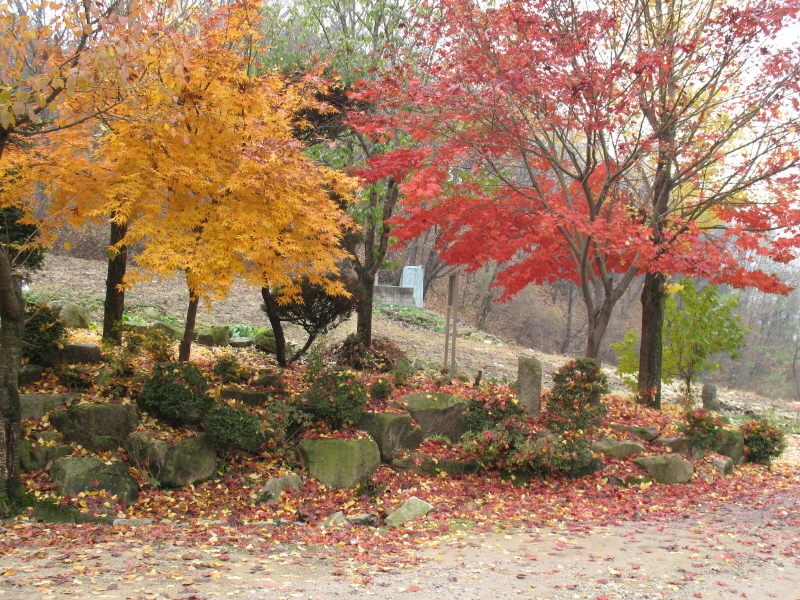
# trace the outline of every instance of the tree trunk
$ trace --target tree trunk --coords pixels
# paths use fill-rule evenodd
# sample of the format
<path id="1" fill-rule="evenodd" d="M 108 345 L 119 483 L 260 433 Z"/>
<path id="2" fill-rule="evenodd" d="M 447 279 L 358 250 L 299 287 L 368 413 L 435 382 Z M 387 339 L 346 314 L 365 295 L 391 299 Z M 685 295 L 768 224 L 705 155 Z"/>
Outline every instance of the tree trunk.
<path id="1" fill-rule="evenodd" d="M 199 298 L 193 295 L 191 295 L 187 312 L 186 323 L 184 332 L 184 336 L 180 343 L 179 356 L 178 361 L 185 362 L 189 360 L 194 333 L 197 312 L 199 304 Z M 191 289 L 190 294 L 192 294 Z"/>
<path id="2" fill-rule="evenodd" d="M 585 357 L 593 359 L 597 363 L 598 367 L 601 365 L 601 358 L 600 354 L 602 343 L 613 309 L 615 301 L 611 302 L 607 297 L 599 309 L 589 314 L 588 325 L 589 329 Z"/>
<path id="3" fill-rule="evenodd" d="M 8 255 L 0 250 L 0 497 L 5 496 L 13 501 L 20 493 L 19 472 L 19 462 L 17 454 L 17 445 L 19 437 L 21 412 L 18 391 L 18 376 L 24 328 L 24 303 L 21 290 L 21 279 L 14 274 Z"/>
<path id="4" fill-rule="evenodd" d="M 285 369 L 287 366 L 285 343 L 285 337 L 280 318 L 279 319 L 277 303 L 271 295 L 269 288 L 263 287 L 261 289 L 262 300 L 264 300 L 266 312 L 274 334 L 276 353 L 276 359 L 279 365 Z"/>
<path id="5" fill-rule="evenodd" d="M 665 276 L 660 273 L 647 273 L 641 297 L 642 311 L 641 339 L 638 386 L 638 402 L 649 407 L 661 409 L 661 381 L 662 345 L 665 299 Z"/>
<path id="6" fill-rule="evenodd" d="M 124 303 L 125 291 L 121 288 L 127 267 L 127 246 L 122 246 L 117 254 L 113 258 L 109 257 L 106 284 L 106 293 L 104 305 L 103 339 L 116 345 L 120 345 L 122 341 L 122 320 L 124 312 Z M 127 231 L 127 223 L 119 224 L 111 221 L 110 246 L 113 247 L 124 238 Z"/>
<path id="7" fill-rule="evenodd" d="M 568 281 L 566 282 L 567 288 L 567 297 L 568 303 L 567 314 L 566 329 L 563 341 L 559 352 L 563 355 L 567 354 L 571 340 L 572 329 L 574 294 L 573 284 Z"/>
<path id="8" fill-rule="evenodd" d="M 363 289 L 356 309 L 357 319 L 356 331 L 363 345 L 366 347 L 370 346 L 372 341 L 372 313 L 374 290 L 374 283 L 375 279 L 374 275 L 370 277 L 368 273 L 360 274 L 359 280 Z"/>

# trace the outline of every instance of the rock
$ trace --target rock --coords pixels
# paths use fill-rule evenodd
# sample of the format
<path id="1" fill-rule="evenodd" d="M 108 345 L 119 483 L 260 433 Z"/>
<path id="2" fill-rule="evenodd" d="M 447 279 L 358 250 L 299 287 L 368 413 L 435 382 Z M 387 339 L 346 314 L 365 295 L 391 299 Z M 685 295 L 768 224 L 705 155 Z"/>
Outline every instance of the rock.
<path id="1" fill-rule="evenodd" d="M 301 478 L 295 474 L 291 474 L 282 477 L 272 478 L 266 481 L 264 485 L 258 493 L 256 500 L 261 503 L 273 504 L 277 504 L 283 491 L 288 488 L 300 490 Z"/>
<path id="2" fill-rule="evenodd" d="M 663 484 L 687 483 L 695 472 L 691 463 L 679 454 L 670 454 L 668 455 L 638 457 L 633 459 L 634 464 L 646 470 L 651 477 L 657 482 Z"/>
<path id="3" fill-rule="evenodd" d="M 31 364 L 23 364 L 25 365 L 20 365 L 18 373 L 18 385 L 21 387 L 38 381 L 42 378 L 43 368 L 42 366 Z"/>
<path id="4" fill-rule="evenodd" d="M 462 475 L 480 472 L 480 466 L 476 461 L 472 460 L 436 459 L 420 453 L 412 453 L 406 458 L 391 460 L 391 465 L 396 469 L 402 471 L 410 470 L 418 474 L 433 474 Z"/>
<path id="5" fill-rule="evenodd" d="M 206 346 L 225 347 L 229 345 L 229 340 L 230 328 L 227 326 L 212 326 L 201 328 L 198 332 L 197 339 L 198 343 Z"/>
<path id="6" fill-rule="evenodd" d="M 518 360 L 517 394 L 520 401 L 520 406 L 527 412 L 535 418 L 539 418 L 541 411 L 542 365 L 540 361 L 534 357 L 528 356 L 520 356 Z"/>
<path id="7" fill-rule="evenodd" d="M 733 458 L 727 457 L 723 459 L 716 459 L 711 461 L 711 463 L 718 471 L 720 475 L 725 476 L 732 475 L 733 471 L 734 463 Z"/>
<path id="8" fill-rule="evenodd" d="M 341 511 L 337 511 L 328 517 L 321 523 L 320 522 L 320 527 L 327 528 L 338 526 L 349 526 L 350 524 Z"/>
<path id="9" fill-rule="evenodd" d="M 50 416 L 50 422 L 62 435 L 65 440 L 79 444 L 91 451 L 115 450 L 124 443 L 129 434 L 135 429 L 139 422 L 139 413 L 135 405 L 128 404 L 90 403 L 82 403 L 52 412 Z"/>
<path id="10" fill-rule="evenodd" d="M 624 458 L 636 454 L 640 454 L 644 452 L 645 448 L 641 443 L 628 440 L 620 440 L 605 437 L 600 441 L 592 441 L 592 451 L 596 453 L 615 458 Z"/>
<path id="11" fill-rule="evenodd" d="M 207 433 L 199 433 L 192 437 L 187 437 L 175 443 L 158 440 L 145 433 L 135 432 L 129 435 L 125 441 L 125 448 L 132 461 L 143 466 L 163 487 L 184 487 L 211 477 L 216 469 L 216 448 Z"/>
<path id="12" fill-rule="evenodd" d="M 82 395 L 77 393 L 73 393 L 43 394 L 38 393 L 34 394 L 20 394 L 21 414 L 21 419 L 32 419 L 39 420 L 59 406 L 64 405 L 68 405 L 80 399 Z"/>
<path id="13" fill-rule="evenodd" d="M 236 387 L 231 387 L 220 390 L 220 397 L 224 399 L 232 399 L 243 403 L 249 406 L 261 406 L 268 400 L 271 398 L 269 392 L 249 390 Z"/>
<path id="14" fill-rule="evenodd" d="M 61 300 L 56 300 L 48 303 L 48 306 L 56 311 L 58 316 L 68 328 L 77 329 L 89 329 L 90 324 L 89 317 L 89 312 L 84 308 L 72 302 Z"/>
<path id="15" fill-rule="evenodd" d="M 182 329 L 178 327 L 168 323 L 161 321 L 157 321 L 150 324 L 150 328 L 162 331 L 174 339 L 178 340 L 182 340 L 184 333 Z"/>
<path id="16" fill-rule="evenodd" d="M 302 439 L 298 445 L 300 457 L 309 474 L 318 478 L 320 482 L 327 486 L 337 488 L 354 488 L 361 484 L 380 467 L 380 452 L 377 444 L 371 439 L 361 439 L 351 440 L 328 438 L 326 439 Z"/>
<path id="17" fill-rule="evenodd" d="M 243 337 L 235 337 L 229 339 L 229 345 L 234 348 L 246 348 L 252 346 L 254 342 L 253 338 Z"/>
<path id="18" fill-rule="evenodd" d="M 744 440 L 742 430 L 738 429 L 734 430 L 726 429 L 723 432 L 723 439 L 719 445 L 714 449 L 717 453 L 732 459 L 734 465 L 738 465 L 743 461 L 744 455 Z"/>
<path id="19" fill-rule="evenodd" d="M 50 500 L 45 502 L 38 502 L 34 507 L 31 519 L 36 522 L 40 522 L 56 524 L 72 524 L 76 523 L 76 509 L 70 506 L 63 504 L 56 504 Z"/>
<path id="20" fill-rule="evenodd" d="M 643 427 L 618 424 L 611 424 L 610 427 L 618 431 L 627 432 L 636 437 L 645 441 L 651 442 L 660 436 L 660 431 L 653 427 Z"/>
<path id="21" fill-rule="evenodd" d="M 274 354 L 276 351 L 275 339 L 274 332 L 270 330 L 266 330 L 257 334 L 253 340 L 253 344 L 259 351 Z"/>
<path id="22" fill-rule="evenodd" d="M 444 435 L 454 443 L 459 441 L 467 429 L 465 418 L 465 413 L 467 405 L 465 399 L 445 393 L 415 393 L 404 397 L 401 402 L 420 426 L 422 439 L 435 435 Z"/>
<path id="23" fill-rule="evenodd" d="M 84 456 L 77 457 L 72 456 L 60 458 L 54 462 L 50 472 L 50 476 L 56 485 L 58 493 L 63 496 L 74 496 L 82 492 L 88 493 L 101 490 L 105 490 L 108 494 L 117 496 L 120 501 L 130 505 L 138 498 L 139 488 L 136 482 L 131 476 L 123 461 L 104 461 L 96 458 Z"/>
<path id="24" fill-rule="evenodd" d="M 571 470 L 566 474 L 571 478 L 576 479 L 588 476 L 603 469 L 605 465 L 602 459 L 598 457 L 587 457 L 583 459 L 579 459 L 573 463 Z"/>
<path id="25" fill-rule="evenodd" d="M 717 397 L 717 386 L 709 383 L 703 385 L 701 395 L 704 410 L 713 411 L 720 412 L 721 407 Z"/>
<path id="26" fill-rule="evenodd" d="M 268 388 L 274 393 L 278 394 L 285 393 L 286 385 L 280 373 L 268 370 L 264 371 L 260 371 L 249 383 L 250 387 L 255 388 Z"/>
<path id="27" fill-rule="evenodd" d="M 390 463 L 399 449 L 416 449 L 421 443 L 423 438 L 420 428 L 413 425 L 410 414 L 378 413 L 364 412 L 356 425 L 357 429 L 367 432 L 378 445 L 382 462 Z"/>
<path id="28" fill-rule="evenodd" d="M 405 521 L 413 519 L 417 517 L 427 515 L 434 507 L 434 506 L 414 496 L 413 496 L 405 502 L 394 512 L 385 519 L 386 526 L 397 528 L 401 526 Z"/>
<path id="29" fill-rule="evenodd" d="M 150 329 L 150 324 L 146 323 L 134 322 L 123 322 L 122 327 L 123 331 L 133 332 L 141 335 L 145 335 Z"/>
<path id="30" fill-rule="evenodd" d="M 54 461 L 62 457 L 72 454 L 73 449 L 66 445 L 43 445 L 26 440 L 19 440 L 18 445 L 18 454 L 20 462 L 20 468 L 22 473 L 28 473 L 40 470 L 46 468 L 49 462 Z"/>
<path id="31" fill-rule="evenodd" d="M 77 364 L 94 364 L 102 362 L 102 352 L 100 346 L 94 343 L 82 342 L 71 342 L 64 345 L 62 349 L 57 350 L 47 349 L 41 353 L 40 362 L 45 366 L 52 366 L 64 364 L 70 365 Z"/>
<path id="32" fill-rule="evenodd" d="M 363 514 L 356 515 L 352 517 L 348 517 L 347 520 L 351 525 L 358 526 L 374 526 L 377 524 L 378 518 L 374 515 L 367 513 L 361 513 Z"/>
<path id="33" fill-rule="evenodd" d="M 145 306 L 141 306 L 136 309 L 136 312 L 143 318 L 151 322 L 160 320 L 164 315 L 163 310 L 156 306 L 149 305 Z"/>
<path id="34" fill-rule="evenodd" d="M 688 439 L 681 437 L 667 437 L 654 440 L 654 443 L 664 445 L 668 447 L 674 452 L 686 457 L 693 461 L 699 460 L 705 455 L 705 451 L 701 449 L 694 449 L 691 447 Z"/>

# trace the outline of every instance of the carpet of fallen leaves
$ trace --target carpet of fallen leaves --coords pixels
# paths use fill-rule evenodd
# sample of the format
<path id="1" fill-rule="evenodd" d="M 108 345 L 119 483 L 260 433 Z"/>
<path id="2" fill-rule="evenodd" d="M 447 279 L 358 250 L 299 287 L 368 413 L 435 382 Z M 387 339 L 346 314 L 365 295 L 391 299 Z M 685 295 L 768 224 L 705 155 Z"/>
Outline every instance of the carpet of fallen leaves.
<path id="1" fill-rule="evenodd" d="M 575 533 L 642 519 L 654 523 L 712 512 L 715 505 L 762 506 L 772 497 L 796 492 L 799 472 L 796 464 L 779 464 L 769 468 L 758 465 L 740 465 L 732 476 L 722 477 L 711 464 L 712 455 L 695 463 L 696 475 L 686 485 L 661 485 L 646 483 L 624 487 L 617 484 L 630 476 L 643 474 L 629 459 L 606 459 L 603 471 L 578 480 L 555 478 L 522 482 L 493 473 L 465 476 L 440 476 L 398 472 L 385 465 L 374 475 L 369 490 L 328 489 L 313 478 L 305 478 L 300 490 L 285 492 L 277 505 L 256 502 L 257 492 L 265 480 L 302 469 L 288 449 L 277 447 L 256 455 L 228 454 L 214 478 L 184 489 L 159 489 L 143 472 L 130 465 L 142 489 L 139 499 L 127 507 L 101 491 L 56 500 L 46 469 L 23 477 L 25 484 L 34 497 L 66 503 L 87 514 L 148 521 L 113 524 L 91 523 L 58 525 L 33 522 L 24 515 L 0 527 L 0 554 L 33 548 L 71 553 L 90 547 L 109 554 L 170 544 L 195 550 L 218 549 L 218 560 L 235 549 L 267 554 L 288 544 L 300 548 L 332 548 L 338 555 L 378 567 L 416 561 L 416 549 L 464 527 L 475 532 L 558 526 Z M 607 398 L 608 418 L 596 436 L 623 437 L 609 423 L 655 426 L 664 434 L 675 433 L 681 410 L 674 405 L 655 412 L 616 396 Z M 435 506 L 428 516 L 395 529 L 368 527 L 320 527 L 322 521 L 339 510 L 349 517 L 367 513 L 382 517 L 414 495 Z M 472 386 L 455 381 L 445 384 L 418 376 L 394 392 L 394 399 L 412 391 L 442 391 L 470 397 Z M 173 440 L 195 434 L 190 430 L 165 428 L 147 417 L 139 427 Z M 23 391 L 63 392 L 54 374 Z M 192 359 L 209 372 L 216 358 L 212 350 L 196 348 Z M 299 394 L 304 386 L 300 367 L 286 373 L 291 394 Z M 51 427 L 47 421 L 25 421 L 24 430 L 30 440 Z M 239 359 L 253 371 L 268 366 L 264 359 L 242 352 Z M 104 401 L 100 389 L 91 388 L 85 395 L 84 401 Z M 796 542 L 780 550 L 800 558 L 800 549 Z M 99 454 L 100 458 L 126 460 L 122 451 Z M 647 444 L 647 453 L 665 453 L 665 447 Z M 426 448 L 434 452 L 441 441 Z M 87 333 L 75 339 L 93 339 Z"/>

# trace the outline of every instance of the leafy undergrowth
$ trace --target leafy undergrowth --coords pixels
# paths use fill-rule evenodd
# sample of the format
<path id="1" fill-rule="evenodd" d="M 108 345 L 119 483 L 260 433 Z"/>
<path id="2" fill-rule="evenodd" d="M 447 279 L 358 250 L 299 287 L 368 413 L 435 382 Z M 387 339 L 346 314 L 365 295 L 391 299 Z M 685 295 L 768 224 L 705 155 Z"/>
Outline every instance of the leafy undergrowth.
<path id="1" fill-rule="evenodd" d="M 302 470 L 290 449 L 273 446 L 256 455 L 228 454 L 213 479 L 185 489 L 159 489 L 144 472 L 129 465 L 142 490 L 137 502 L 125 507 L 103 492 L 57 499 L 46 470 L 24 476 L 24 483 L 34 498 L 68 504 L 85 513 L 97 514 L 102 511 L 119 518 L 148 518 L 153 524 L 95 525 L 54 525 L 28 522 L 24 516 L 0 530 L 0 552 L 29 544 L 65 548 L 88 544 L 127 545 L 177 544 L 204 547 L 221 546 L 268 552 L 282 544 L 336 547 L 340 553 L 374 564 L 413 559 L 413 548 L 459 527 L 486 530 L 526 528 L 559 523 L 577 531 L 633 519 L 660 521 L 710 511 L 717 503 L 757 504 L 796 485 L 800 470 L 786 466 L 741 465 L 731 477 L 721 477 L 707 460 L 695 462 L 696 476 L 686 485 L 633 484 L 627 487 L 619 485 L 630 477 L 640 481 L 643 473 L 630 460 L 605 458 L 604 470 L 576 481 L 559 476 L 525 482 L 491 473 L 461 476 L 420 475 L 383 466 L 364 487 L 355 490 L 327 488 L 313 478 L 305 478 L 299 491 L 287 490 L 276 505 L 257 503 L 257 492 L 266 480 Z M 658 427 L 664 435 L 676 433 L 681 409 L 669 406 L 663 411 L 648 410 L 623 398 L 606 397 L 607 416 L 596 436 L 625 437 L 608 425 L 612 423 Z M 436 507 L 428 516 L 397 529 L 365 527 L 320 527 L 320 523 L 336 511 L 343 511 L 347 517 L 368 513 L 383 517 L 414 495 Z M 369 408 L 399 410 L 392 401 L 412 391 L 438 391 L 472 397 L 474 390 L 467 384 L 437 381 L 417 374 L 385 400 L 373 401 Z M 195 434 L 190 429 L 171 429 L 147 417 L 139 427 L 170 440 Z M 419 450 L 439 458 L 455 458 L 453 447 L 447 440 L 427 440 Z M 299 366 L 285 373 L 289 398 L 297 397 L 305 387 Z M 208 373 L 216 360 L 212 351 L 197 347 L 193 360 Z M 24 391 L 64 391 L 53 374 Z M 46 422 L 24 422 L 29 440 L 52 427 Z M 264 358 L 241 353 L 240 358 L 249 369 L 267 368 Z M 317 427 L 312 435 L 362 437 L 360 432 L 337 433 Z M 102 389 L 91 387 L 85 398 L 103 402 Z M 102 459 L 126 459 L 122 451 L 98 454 Z M 648 453 L 664 452 L 664 447 L 648 446 Z M 497 385 L 501 393 L 508 394 L 507 386 Z M 220 381 L 210 376 L 214 390 Z M 128 396 L 113 401 L 130 402 Z M 146 361 L 136 367 L 148 369 Z"/>

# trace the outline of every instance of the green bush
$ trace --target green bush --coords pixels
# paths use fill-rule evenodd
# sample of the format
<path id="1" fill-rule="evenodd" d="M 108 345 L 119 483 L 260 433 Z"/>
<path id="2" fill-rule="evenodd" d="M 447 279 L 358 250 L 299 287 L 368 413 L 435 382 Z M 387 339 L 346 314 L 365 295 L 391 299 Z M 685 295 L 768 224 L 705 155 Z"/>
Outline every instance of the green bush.
<path id="1" fill-rule="evenodd" d="M 374 338 L 370 347 L 365 346 L 357 334 L 353 333 L 347 336 L 333 351 L 339 364 L 346 367 L 360 371 L 373 371 L 381 373 L 390 373 L 404 360 L 408 360 L 406 354 L 396 343 L 386 339 Z"/>
<path id="2" fill-rule="evenodd" d="M 144 383 L 137 402 L 140 408 L 175 426 L 200 424 L 213 401 L 207 394 L 208 386 L 202 372 L 191 362 L 184 363 L 159 363 L 154 368 L 153 375 Z"/>
<path id="3" fill-rule="evenodd" d="M 249 447 L 255 444 L 261 434 L 260 419 L 239 407 L 235 407 L 223 402 L 219 402 L 207 413 L 203 421 L 204 430 L 209 434 L 212 441 L 218 448 L 227 449 L 237 446 L 242 447 Z"/>
<path id="4" fill-rule="evenodd" d="M 385 379 L 380 379 L 371 386 L 369 390 L 371 397 L 377 400 L 383 400 L 390 397 L 394 389 L 394 387 L 391 382 Z"/>
<path id="5" fill-rule="evenodd" d="M 213 368 L 213 373 L 221 378 L 223 383 L 234 382 L 240 379 L 241 364 L 237 356 L 229 353 L 225 353 L 218 356 L 215 364 Z"/>
<path id="6" fill-rule="evenodd" d="M 703 409 L 687 411 L 684 418 L 686 422 L 680 426 L 683 435 L 688 441 L 690 446 L 695 450 L 711 450 L 718 447 L 723 439 L 724 424 L 720 421 L 718 417 L 712 413 Z"/>
<path id="7" fill-rule="evenodd" d="M 606 410 L 601 401 L 601 395 L 608 393 L 609 387 L 605 376 L 592 359 L 581 358 L 570 362 L 555 372 L 553 379 L 554 384 L 547 399 L 546 408 L 546 425 L 552 431 L 559 434 L 569 431 L 581 431 L 587 434 L 601 425 Z"/>
<path id="8" fill-rule="evenodd" d="M 93 377 L 91 371 L 84 366 L 80 365 L 63 365 L 58 370 L 58 376 L 60 384 L 72 390 L 87 390 L 93 386 Z"/>
<path id="9" fill-rule="evenodd" d="M 67 327 L 59 317 L 57 311 L 44 304 L 30 304 L 26 306 L 22 351 L 22 355 L 33 361 L 39 361 L 44 353 L 61 349 L 67 338 Z"/>
<path id="10" fill-rule="evenodd" d="M 779 427 L 765 419 L 745 421 L 742 428 L 744 440 L 745 457 L 748 461 L 765 464 L 769 464 L 786 449 L 785 432 Z"/>
<path id="11" fill-rule="evenodd" d="M 332 428 L 338 429 L 351 424 L 358 420 L 361 416 L 363 407 L 368 401 L 368 393 L 358 380 L 357 372 L 349 370 L 334 370 L 322 373 L 317 381 L 308 392 L 309 407 L 316 417 L 329 423 Z"/>

